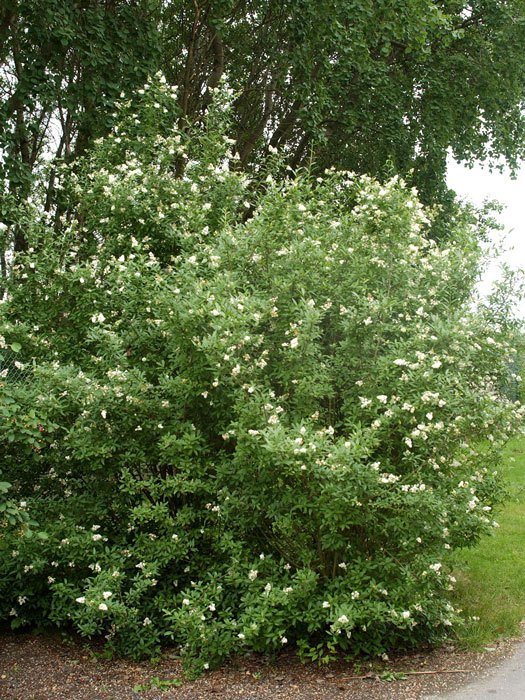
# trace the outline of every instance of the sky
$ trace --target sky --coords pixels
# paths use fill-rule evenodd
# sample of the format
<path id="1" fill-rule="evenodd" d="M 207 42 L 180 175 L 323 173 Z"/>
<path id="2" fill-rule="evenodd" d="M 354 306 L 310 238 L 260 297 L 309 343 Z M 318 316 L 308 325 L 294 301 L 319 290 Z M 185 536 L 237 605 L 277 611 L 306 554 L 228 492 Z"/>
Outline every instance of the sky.
<path id="1" fill-rule="evenodd" d="M 500 259 L 515 269 L 525 269 L 525 163 L 521 168 L 516 179 L 512 179 L 509 172 L 491 172 L 479 164 L 470 169 L 450 159 L 448 171 L 448 185 L 457 192 L 460 197 L 471 202 L 476 205 L 481 205 L 485 199 L 497 200 L 506 207 L 499 218 L 504 227 L 504 231 L 495 233 L 494 242 L 504 242 L 504 251 Z M 479 289 L 482 294 L 486 294 L 494 280 L 498 278 L 500 274 L 499 263 L 494 263 L 489 266 L 480 283 Z M 525 319 L 525 299 L 519 304 L 518 311 L 519 315 Z"/>

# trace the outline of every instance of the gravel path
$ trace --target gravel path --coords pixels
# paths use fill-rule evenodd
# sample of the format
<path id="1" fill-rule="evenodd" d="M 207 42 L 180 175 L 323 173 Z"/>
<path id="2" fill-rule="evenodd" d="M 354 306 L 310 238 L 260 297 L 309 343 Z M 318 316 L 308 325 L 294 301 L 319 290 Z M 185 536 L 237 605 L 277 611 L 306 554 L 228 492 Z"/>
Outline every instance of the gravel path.
<path id="1" fill-rule="evenodd" d="M 482 653 L 465 653 L 449 648 L 400 656 L 387 662 L 354 664 L 341 662 L 326 668 L 300 664 L 292 653 L 281 654 L 274 662 L 255 656 L 238 659 L 220 670 L 209 673 L 195 681 L 183 681 L 179 664 L 168 651 L 157 665 L 119 660 L 103 660 L 97 653 L 97 648 L 64 641 L 59 637 L 7 633 L 0 637 L 0 697 L 4 700 L 214 700 L 377 700 L 422 700 L 429 697 L 453 700 L 485 697 L 479 694 L 461 695 L 441 695 L 479 677 L 483 670 L 501 661 L 510 674 L 516 663 L 525 663 L 524 648 L 512 641 L 496 644 Z M 490 694 L 490 698 L 519 698 L 525 696 L 521 691 L 512 695 L 498 695 Z M 406 674 L 404 678 L 395 678 L 400 673 Z M 511 655 L 518 646 L 518 656 Z"/>

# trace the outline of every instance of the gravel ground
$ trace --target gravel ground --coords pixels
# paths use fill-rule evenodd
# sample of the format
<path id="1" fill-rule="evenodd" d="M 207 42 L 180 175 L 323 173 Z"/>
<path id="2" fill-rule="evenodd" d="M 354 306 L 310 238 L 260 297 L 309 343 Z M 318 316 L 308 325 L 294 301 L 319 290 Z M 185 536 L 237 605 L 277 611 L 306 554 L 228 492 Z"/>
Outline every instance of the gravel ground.
<path id="1" fill-rule="evenodd" d="M 387 662 L 354 664 L 340 662 L 325 668 L 301 664 L 292 653 L 283 653 L 274 661 L 253 656 L 236 660 L 220 670 L 209 673 L 195 681 L 178 681 L 182 676 L 180 665 L 168 651 L 157 665 L 119 660 L 103 660 L 97 656 L 97 647 L 62 641 L 60 637 L 7 633 L 0 637 L 0 698 L 7 700 L 207 700 L 321 700 L 414 700 L 456 688 L 473 680 L 483 671 L 509 656 L 515 647 L 516 640 L 497 643 L 480 653 L 460 652 L 451 647 L 395 657 Z M 404 680 L 381 680 L 381 674 L 407 673 Z M 165 689 L 154 687 L 164 683 Z"/>

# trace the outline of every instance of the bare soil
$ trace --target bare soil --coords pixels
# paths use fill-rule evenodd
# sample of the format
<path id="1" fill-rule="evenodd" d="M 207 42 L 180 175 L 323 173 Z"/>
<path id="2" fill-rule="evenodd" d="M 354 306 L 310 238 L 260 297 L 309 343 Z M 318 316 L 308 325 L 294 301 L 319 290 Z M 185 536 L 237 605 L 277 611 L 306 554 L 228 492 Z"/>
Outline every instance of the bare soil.
<path id="1" fill-rule="evenodd" d="M 448 646 L 438 649 L 398 656 L 387 661 L 354 663 L 338 662 L 325 668 L 301 664 L 292 652 L 284 652 L 275 660 L 256 656 L 236 659 L 219 670 L 211 672 L 194 681 L 185 680 L 180 665 L 173 653 L 166 652 L 158 663 L 107 660 L 100 657 L 100 647 L 63 640 L 58 636 L 4 633 L 0 638 L 0 698 L 7 700 L 206 700 L 325 700 L 417 700 L 431 694 L 455 688 L 467 683 L 512 653 L 516 640 L 498 642 L 480 652 L 464 652 Z M 396 673 L 407 675 L 396 679 Z"/>

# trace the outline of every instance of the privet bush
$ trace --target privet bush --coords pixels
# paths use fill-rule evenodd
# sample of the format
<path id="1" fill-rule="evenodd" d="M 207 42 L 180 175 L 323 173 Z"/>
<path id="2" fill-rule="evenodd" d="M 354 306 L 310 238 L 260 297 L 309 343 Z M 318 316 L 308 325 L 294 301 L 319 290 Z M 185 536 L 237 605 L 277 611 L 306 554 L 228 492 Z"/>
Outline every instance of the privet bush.
<path id="1" fill-rule="evenodd" d="M 442 638 L 458 618 L 448 598 L 454 581 L 447 571 L 448 552 L 474 543 L 494 526 L 492 508 L 501 496 L 495 469 L 500 447 L 521 418 L 522 408 L 498 395 L 512 354 L 506 329 L 491 320 L 490 310 L 475 312 L 471 297 L 481 261 L 477 231 L 466 215 L 451 223 L 449 243 L 440 248 L 424 235 L 428 220 L 415 194 L 395 178 L 384 184 L 348 173 L 299 174 L 277 181 L 269 164 L 255 174 L 257 186 L 237 170 L 221 127 L 227 93 L 219 92 L 206 125 L 190 134 L 173 129 L 176 93 L 159 81 L 149 83 L 133 103 L 123 100 L 118 125 L 75 172 L 63 170 L 59 180 L 63 196 L 62 218 L 46 221 L 36 200 L 20 215 L 33 247 L 17 259 L 9 299 L 3 305 L 3 346 L 17 349 L 23 378 L 2 377 L 2 470 L 48 538 L 27 538 L 12 530 L 1 537 L 0 611 L 15 626 L 50 621 L 89 636 L 104 634 L 111 649 L 131 655 L 155 654 L 163 642 L 175 642 L 194 671 L 210 667 L 228 655 L 246 651 L 273 651 L 294 643 L 305 658 L 328 659 L 339 650 L 371 654 Z"/>

